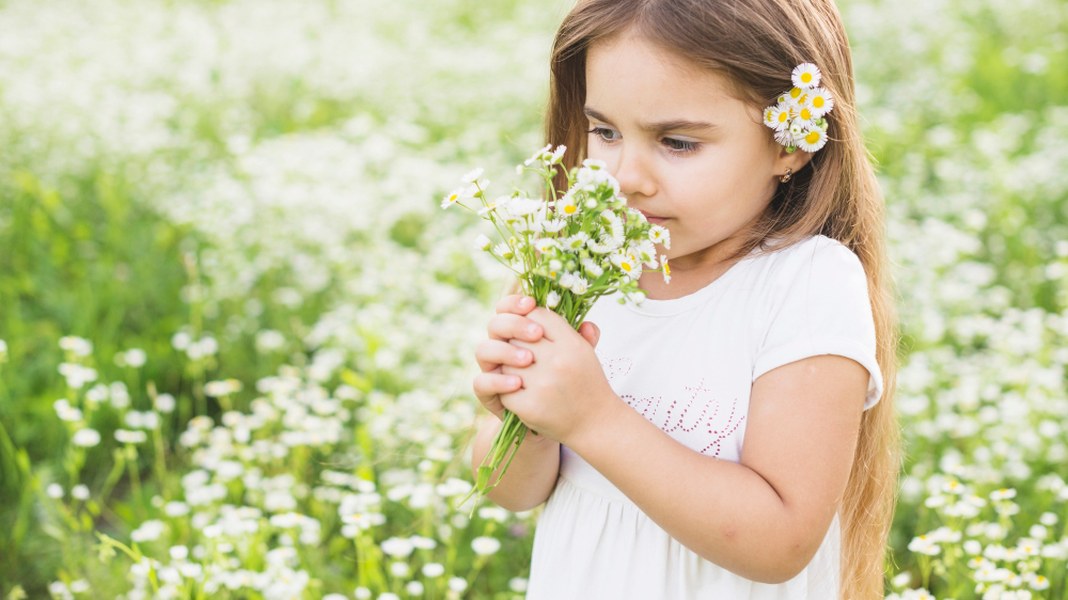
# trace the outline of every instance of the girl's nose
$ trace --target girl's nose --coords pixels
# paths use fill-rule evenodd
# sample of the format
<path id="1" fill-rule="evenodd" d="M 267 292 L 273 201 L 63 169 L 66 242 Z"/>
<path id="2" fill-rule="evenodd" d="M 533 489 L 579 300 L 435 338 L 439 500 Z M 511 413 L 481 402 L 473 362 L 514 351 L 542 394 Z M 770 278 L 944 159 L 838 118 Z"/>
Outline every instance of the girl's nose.
<path id="1" fill-rule="evenodd" d="M 618 155 L 614 174 L 620 185 L 621 193 L 627 197 L 638 195 L 648 197 L 655 195 L 656 191 L 655 179 L 649 169 L 648 160 L 640 154 L 637 150 L 632 148 L 621 150 Z"/>

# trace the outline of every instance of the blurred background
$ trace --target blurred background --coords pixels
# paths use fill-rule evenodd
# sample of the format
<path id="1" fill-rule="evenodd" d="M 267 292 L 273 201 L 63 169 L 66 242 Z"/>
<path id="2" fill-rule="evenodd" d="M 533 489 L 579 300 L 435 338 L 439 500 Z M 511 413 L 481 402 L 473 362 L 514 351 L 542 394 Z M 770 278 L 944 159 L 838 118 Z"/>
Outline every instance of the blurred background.
<path id="1" fill-rule="evenodd" d="M 534 515 L 458 504 L 469 488 L 465 451 L 476 406 L 469 392 L 472 348 L 505 274 L 474 251 L 475 219 L 438 209 L 439 200 L 470 169 L 482 166 L 499 190 L 511 185 L 511 167 L 540 146 L 549 43 L 569 1 L 161 0 L 0 0 L 0 598 L 514 598 L 523 596 Z M 898 399 L 907 448 L 886 593 L 894 598 L 1068 598 L 1068 390 L 1068 4 L 1062 0 L 841 0 L 852 41 L 864 129 L 885 191 L 903 338 Z"/>

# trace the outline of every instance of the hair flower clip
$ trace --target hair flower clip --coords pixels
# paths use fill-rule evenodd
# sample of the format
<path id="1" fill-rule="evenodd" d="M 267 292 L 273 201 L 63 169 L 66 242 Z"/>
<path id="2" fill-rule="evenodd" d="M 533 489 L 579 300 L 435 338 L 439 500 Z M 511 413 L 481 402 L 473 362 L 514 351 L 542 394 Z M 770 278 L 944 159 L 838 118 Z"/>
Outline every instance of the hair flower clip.
<path id="1" fill-rule="evenodd" d="M 821 74 L 817 66 L 811 63 L 802 63 L 794 69 L 791 77 L 794 87 L 779 96 L 775 105 L 766 107 L 764 111 L 764 124 L 774 130 L 775 141 L 784 146 L 789 153 L 799 148 L 807 152 L 813 153 L 824 147 L 828 139 L 827 135 L 828 123 L 824 117 L 834 108 L 834 100 L 829 91 L 819 86 Z"/>

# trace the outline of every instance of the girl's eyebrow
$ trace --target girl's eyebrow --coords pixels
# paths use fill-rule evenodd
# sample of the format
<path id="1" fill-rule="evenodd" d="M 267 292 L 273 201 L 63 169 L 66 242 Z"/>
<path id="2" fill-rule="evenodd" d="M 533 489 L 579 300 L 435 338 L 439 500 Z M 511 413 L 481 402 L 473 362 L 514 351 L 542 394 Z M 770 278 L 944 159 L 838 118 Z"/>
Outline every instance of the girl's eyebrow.
<path id="1" fill-rule="evenodd" d="M 696 130 L 715 129 L 716 125 L 706 122 L 681 119 L 674 119 L 665 121 L 640 123 L 640 127 L 644 130 L 652 132 L 658 132 L 686 130 Z M 595 109 L 588 106 L 584 108 L 584 114 L 590 118 L 607 123 L 611 122 L 609 119 Z"/>

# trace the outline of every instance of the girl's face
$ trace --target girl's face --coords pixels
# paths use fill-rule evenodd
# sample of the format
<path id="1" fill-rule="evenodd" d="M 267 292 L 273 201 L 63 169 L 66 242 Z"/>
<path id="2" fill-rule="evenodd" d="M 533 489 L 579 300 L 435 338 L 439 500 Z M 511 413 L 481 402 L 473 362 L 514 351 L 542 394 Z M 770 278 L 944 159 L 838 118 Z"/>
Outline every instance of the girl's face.
<path id="1" fill-rule="evenodd" d="M 651 222 L 663 224 L 671 233 L 670 257 L 675 291 L 686 292 L 708 283 L 726 268 L 724 261 L 740 247 L 741 235 L 766 208 L 787 166 L 796 172 L 804 163 L 803 151 L 786 155 L 762 122 L 761 109 L 735 98 L 727 78 L 702 68 L 629 32 L 591 45 L 587 54 L 585 111 L 589 122 L 588 157 L 603 160 L 618 180 L 630 206 L 643 212 Z M 642 281 L 644 287 L 653 281 L 650 277 Z"/>

